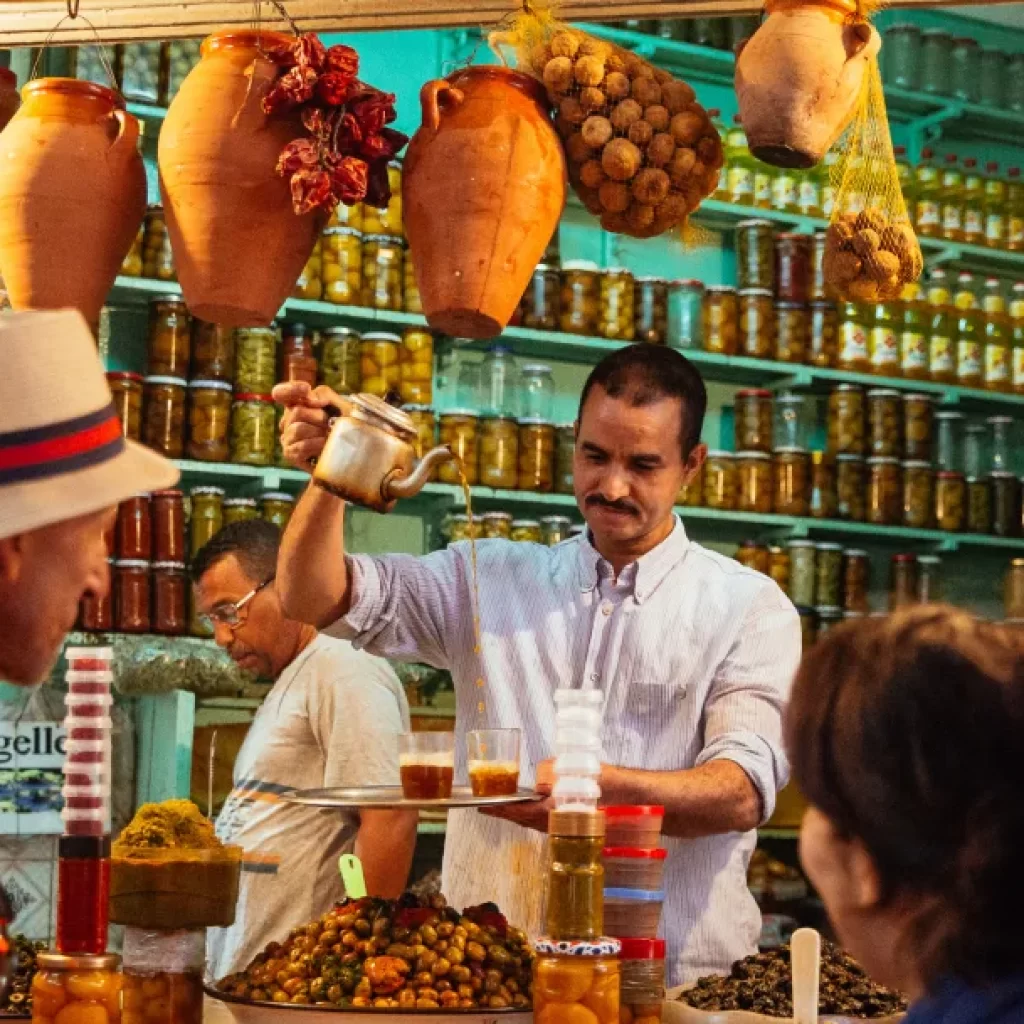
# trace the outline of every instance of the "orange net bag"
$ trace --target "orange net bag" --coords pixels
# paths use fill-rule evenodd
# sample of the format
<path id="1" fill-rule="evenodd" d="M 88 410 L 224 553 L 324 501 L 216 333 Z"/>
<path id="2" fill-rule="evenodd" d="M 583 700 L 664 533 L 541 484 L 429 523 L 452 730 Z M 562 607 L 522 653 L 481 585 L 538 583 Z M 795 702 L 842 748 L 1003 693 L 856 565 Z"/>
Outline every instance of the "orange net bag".
<path id="1" fill-rule="evenodd" d="M 852 122 L 838 144 L 841 156 L 832 169 L 832 183 L 837 196 L 827 231 L 824 274 L 841 299 L 859 302 L 887 301 L 899 298 L 905 286 L 918 280 L 924 267 L 921 250 L 902 195 L 890 134 L 877 56 L 867 64 L 861 95 Z"/>
<path id="2" fill-rule="evenodd" d="M 516 67 L 543 82 L 555 111 L 555 125 L 565 149 L 571 185 L 588 210 L 599 218 L 604 231 L 646 239 L 685 225 L 702 200 L 715 192 L 724 160 L 722 142 L 705 109 L 696 100 L 692 87 L 624 49 L 558 22 L 550 11 L 531 6 L 514 17 L 509 31 L 491 34 L 490 43 L 500 57 L 505 46 L 515 51 Z"/>

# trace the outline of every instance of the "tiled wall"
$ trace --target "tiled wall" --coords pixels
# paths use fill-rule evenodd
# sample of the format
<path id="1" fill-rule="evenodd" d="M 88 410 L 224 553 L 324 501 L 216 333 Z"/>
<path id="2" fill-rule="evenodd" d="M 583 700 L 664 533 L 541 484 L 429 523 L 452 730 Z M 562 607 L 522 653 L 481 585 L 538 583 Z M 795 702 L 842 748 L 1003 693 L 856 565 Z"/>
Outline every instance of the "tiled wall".
<path id="1" fill-rule="evenodd" d="M 34 836 L 30 837 L 0 837 L 0 881 L 11 903 L 14 916 L 12 930 L 34 940 L 51 940 L 56 903 L 56 836 Z"/>

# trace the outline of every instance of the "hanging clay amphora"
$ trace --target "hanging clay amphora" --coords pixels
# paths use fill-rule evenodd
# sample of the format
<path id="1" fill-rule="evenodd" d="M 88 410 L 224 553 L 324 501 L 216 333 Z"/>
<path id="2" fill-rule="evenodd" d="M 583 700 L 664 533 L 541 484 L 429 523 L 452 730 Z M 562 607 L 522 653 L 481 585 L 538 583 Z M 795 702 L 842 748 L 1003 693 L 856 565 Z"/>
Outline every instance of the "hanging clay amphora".
<path id="1" fill-rule="evenodd" d="M 159 139 L 158 160 L 165 217 L 183 295 L 192 313 L 202 320 L 229 327 L 269 325 L 290 293 L 313 248 L 323 219 L 317 214 L 295 215 L 288 182 L 276 173 L 277 159 L 288 142 L 307 135 L 297 115 L 263 113 L 262 101 L 277 77 L 278 69 L 264 54 L 272 47 L 290 42 L 290 37 L 271 32 L 227 31 L 213 34 L 202 43 L 202 59 L 184 81 L 168 111 Z"/>
<path id="2" fill-rule="evenodd" d="M 737 58 L 735 84 L 741 119 L 752 155 L 765 162 L 781 167 L 806 169 L 817 164 L 849 124 L 861 96 L 866 70 L 882 44 L 877 32 L 864 20 L 857 21 L 856 0 L 768 0 L 766 7 L 769 17 L 742 47 Z"/>
<path id="3" fill-rule="evenodd" d="M 544 87 L 531 77 L 503 67 L 480 66 L 463 69 L 442 80 L 428 82 L 421 91 L 423 122 L 409 145 L 403 168 L 403 206 L 406 231 L 424 311 L 430 326 L 455 337 L 488 338 L 499 334 L 510 320 L 532 274 L 556 228 L 566 197 L 566 170 L 563 150 L 549 118 Z"/>
<path id="4" fill-rule="evenodd" d="M 0 268 L 13 309 L 78 309 L 90 324 L 96 325 L 105 301 L 142 222 L 146 201 L 146 177 L 138 146 L 139 122 L 124 110 L 124 100 L 111 89 L 89 82 L 60 78 L 44 78 L 27 83 L 22 92 L 23 104 L 0 134 Z"/>

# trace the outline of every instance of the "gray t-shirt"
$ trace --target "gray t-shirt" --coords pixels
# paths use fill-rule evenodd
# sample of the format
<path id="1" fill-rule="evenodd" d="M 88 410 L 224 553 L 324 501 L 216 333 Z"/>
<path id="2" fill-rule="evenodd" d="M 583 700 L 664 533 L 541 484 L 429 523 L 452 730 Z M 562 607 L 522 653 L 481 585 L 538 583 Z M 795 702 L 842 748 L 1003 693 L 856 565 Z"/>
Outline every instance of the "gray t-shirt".
<path id="1" fill-rule="evenodd" d="M 397 784 L 399 780 L 397 735 L 410 729 L 409 711 L 402 686 L 387 662 L 354 649 L 349 643 L 320 635 L 285 669 L 257 713 L 234 766 L 234 786 L 216 822 L 220 840 L 243 846 L 244 853 L 235 923 L 227 929 L 209 929 L 207 944 L 207 972 L 214 980 L 244 969 L 269 942 L 286 938 L 291 929 L 314 920 L 345 894 L 338 871 L 338 857 L 353 848 L 359 822 L 357 815 L 284 802 L 279 794 L 293 788 Z"/>

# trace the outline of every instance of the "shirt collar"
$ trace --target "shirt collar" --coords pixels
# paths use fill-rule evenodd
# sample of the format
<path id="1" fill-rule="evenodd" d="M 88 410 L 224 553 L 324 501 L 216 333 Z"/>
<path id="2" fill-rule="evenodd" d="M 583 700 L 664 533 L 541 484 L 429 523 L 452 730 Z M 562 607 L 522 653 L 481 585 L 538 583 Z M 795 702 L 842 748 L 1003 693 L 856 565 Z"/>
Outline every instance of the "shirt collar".
<path id="1" fill-rule="evenodd" d="M 653 549 L 625 567 L 619 575 L 619 585 L 632 586 L 634 600 L 640 604 L 653 592 L 671 569 L 682 560 L 690 543 L 679 515 L 674 515 L 674 527 L 668 536 Z M 598 584 L 599 577 L 611 576 L 611 566 L 593 546 L 589 529 L 580 538 L 578 553 L 579 585 L 584 592 L 594 589 Z"/>

